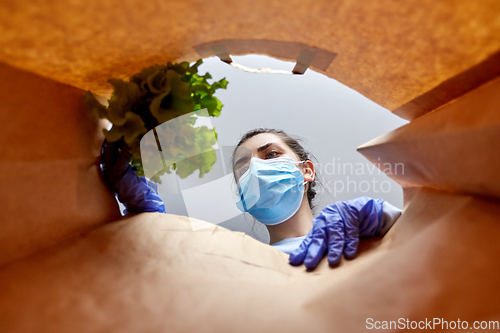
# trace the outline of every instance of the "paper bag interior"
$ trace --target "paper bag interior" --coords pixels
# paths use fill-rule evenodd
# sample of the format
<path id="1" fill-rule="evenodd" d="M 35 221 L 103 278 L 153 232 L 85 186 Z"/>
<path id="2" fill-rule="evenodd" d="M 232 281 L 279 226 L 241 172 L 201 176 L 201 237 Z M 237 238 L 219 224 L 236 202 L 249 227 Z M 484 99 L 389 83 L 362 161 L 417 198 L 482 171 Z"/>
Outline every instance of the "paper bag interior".
<path id="1" fill-rule="evenodd" d="M 500 185 L 496 171 L 500 169 L 500 21 L 498 1 L 464 2 L 407 1 L 395 4 L 391 1 L 255 1 L 234 5 L 221 0 L 203 4 L 193 1 L 110 1 L 2 2 L 0 45 L 0 114 L 2 118 L 0 178 L 0 332 L 305 332 L 364 332 L 368 318 L 381 321 L 434 318 L 475 321 L 500 319 L 500 292 L 498 285 L 500 246 Z M 393 177 L 404 188 L 404 212 L 387 236 L 363 242 L 358 257 L 331 269 L 324 260 L 314 272 L 288 265 L 286 254 L 244 235 L 208 223 L 194 232 L 190 218 L 150 212 L 122 219 L 116 202 L 97 170 L 105 123 L 89 117 L 82 98 L 87 88 L 109 97 L 108 77 L 125 78 L 151 64 L 185 60 L 192 61 L 200 57 L 258 53 L 295 61 L 305 49 L 317 56 L 307 65 L 343 83 L 411 122 L 358 148 L 372 162 L 405 163 L 405 173 Z"/>

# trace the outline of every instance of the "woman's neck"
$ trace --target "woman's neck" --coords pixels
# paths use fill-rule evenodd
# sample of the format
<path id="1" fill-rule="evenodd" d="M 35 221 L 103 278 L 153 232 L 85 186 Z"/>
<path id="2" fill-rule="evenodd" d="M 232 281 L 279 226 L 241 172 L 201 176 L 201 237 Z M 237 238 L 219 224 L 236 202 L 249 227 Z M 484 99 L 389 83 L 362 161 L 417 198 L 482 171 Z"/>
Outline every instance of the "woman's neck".
<path id="1" fill-rule="evenodd" d="M 296 237 L 305 236 L 312 229 L 313 225 L 312 223 L 313 217 L 309 203 L 307 199 L 307 194 L 305 194 L 300 207 L 296 214 L 295 214 L 289 219 L 282 223 L 276 225 L 266 226 L 269 232 L 270 236 L 270 245 L 287 238 L 292 238 Z"/>

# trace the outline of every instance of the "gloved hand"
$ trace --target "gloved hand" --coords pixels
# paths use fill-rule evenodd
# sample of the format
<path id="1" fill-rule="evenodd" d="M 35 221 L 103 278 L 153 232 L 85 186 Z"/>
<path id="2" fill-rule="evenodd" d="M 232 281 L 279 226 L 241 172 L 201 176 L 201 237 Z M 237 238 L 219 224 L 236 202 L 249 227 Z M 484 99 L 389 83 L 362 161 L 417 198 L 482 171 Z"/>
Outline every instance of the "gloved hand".
<path id="1" fill-rule="evenodd" d="M 129 163 L 130 159 L 130 155 L 127 149 L 123 149 L 124 145 L 123 139 L 116 142 L 109 142 L 105 140 L 102 147 L 101 166 L 103 173 L 104 179 L 110 190 L 118 196 L 118 200 L 126 207 L 126 212 L 136 213 L 145 212 L 156 212 L 165 213 L 165 209 L 163 201 L 158 195 L 152 183 L 148 181 L 145 177 L 138 177 Z"/>
<path id="2" fill-rule="evenodd" d="M 339 263 L 343 253 L 346 259 L 353 258 L 356 254 L 360 237 L 371 237 L 379 235 L 382 227 L 383 199 L 372 199 L 368 197 L 361 197 L 355 199 L 343 202 L 337 202 L 324 208 L 321 213 L 313 222 L 313 227 L 307 235 L 299 247 L 290 254 L 289 261 L 291 265 L 299 265 L 303 263 L 309 269 L 315 268 L 327 252 L 329 265 L 335 265 Z"/>

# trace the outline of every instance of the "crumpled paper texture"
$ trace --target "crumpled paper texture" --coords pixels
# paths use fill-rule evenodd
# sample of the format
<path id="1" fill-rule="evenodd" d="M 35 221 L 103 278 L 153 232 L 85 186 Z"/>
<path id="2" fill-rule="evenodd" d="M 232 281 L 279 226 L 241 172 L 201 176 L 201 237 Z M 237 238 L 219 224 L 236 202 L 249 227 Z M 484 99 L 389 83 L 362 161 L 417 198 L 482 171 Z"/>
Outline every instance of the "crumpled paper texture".
<path id="1" fill-rule="evenodd" d="M 72 1 L 50 1 L 43 4 L 3 1 L 0 13 L 0 114 L 3 123 L 0 133 L 0 287 L 0 332 L 282 332 L 366 332 L 366 319 L 383 320 L 442 318 L 446 320 L 500 320 L 500 290 L 498 286 L 500 247 L 500 203 L 498 127 L 498 57 L 500 46 L 499 2 L 493 0 L 478 2 L 387 1 L 256 1 L 235 5 L 221 0 L 203 4 L 193 1 L 174 2 L 125 0 L 120 2 Z M 111 91 L 105 82 L 110 77 L 125 78 L 147 66 L 172 60 L 196 60 L 195 46 L 217 41 L 242 40 L 229 45 L 233 53 L 259 52 L 262 39 L 303 44 L 337 54 L 325 73 L 412 122 L 358 148 L 370 160 L 377 163 L 405 163 L 405 173 L 391 176 L 404 188 L 404 212 L 385 237 L 362 241 L 358 257 L 331 270 L 324 260 L 314 272 L 288 265 L 286 255 L 243 234 L 179 216 L 147 213 L 120 219 L 117 204 L 100 177 L 98 164 L 104 124 L 90 117 L 82 102 L 86 88 L 105 95 Z"/>
<path id="2" fill-rule="evenodd" d="M 2 267 L 0 271 L 0 283 L 3 287 L 0 299 L 0 332 L 251 332 L 274 331 L 299 332 L 364 332 L 367 318 L 385 320 L 439 318 L 470 321 L 499 319 L 498 259 L 500 252 L 498 215 L 500 206 L 497 202 L 422 187 L 405 188 L 405 205 L 402 217 L 384 238 L 363 242 L 360 254 L 355 260 L 343 261 L 336 269 L 330 269 L 325 259 L 314 273 L 288 265 L 286 255 L 241 233 L 235 232 L 207 223 L 205 227 L 193 232 L 189 218 L 162 214 L 146 213 L 99 227 L 53 247 Z"/>
<path id="3" fill-rule="evenodd" d="M 0 137 L 0 265 L 14 259 L 51 245 L 66 238 L 104 223 L 117 220 L 120 216 L 117 203 L 101 178 L 99 172 L 100 148 L 104 138 L 101 131 L 105 124 L 89 116 L 89 112 L 83 103 L 84 91 L 0 63 L 0 114 L 2 127 Z"/>
<path id="4" fill-rule="evenodd" d="M 153 0 L 149 1 L 129 0 L 114 1 L 80 0 L 67 1 L 55 0 L 45 2 L 2 0 L 0 4 L 0 60 L 67 84 L 102 95 L 109 96 L 112 87 L 105 82 L 112 77 L 124 79 L 155 63 L 164 64 L 168 61 L 184 60 L 193 61 L 200 57 L 194 48 L 205 43 L 228 40 L 241 40 L 228 48 L 231 54 L 255 53 L 268 55 L 275 48 L 277 56 L 289 61 L 297 61 L 297 52 L 293 46 L 287 47 L 283 42 L 302 43 L 337 55 L 327 69 L 312 67 L 354 89 L 373 101 L 407 119 L 413 119 L 440 106 L 500 74 L 500 22 L 499 18 L 500 4 L 497 0 L 457 1 L 411 0 L 401 2 L 386 0 L 368 1 L 332 0 L 260 0 L 235 3 L 223 0 L 204 2 L 194 0 L 174 1 Z M 277 41 L 274 48 L 258 40 Z M 469 75 L 461 76 L 474 66 L 479 67 Z"/>
<path id="5" fill-rule="evenodd" d="M 379 161 L 395 166 L 399 163 L 404 164 L 404 170 L 400 169 L 389 176 L 404 186 L 426 186 L 454 192 L 465 193 L 489 197 L 500 201 L 500 178 L 497 173 L 500 168 L 500 78 L 497 78 L 460 98 L 399 128 L 358 147 L 358 151 L 376 165 Z"/>

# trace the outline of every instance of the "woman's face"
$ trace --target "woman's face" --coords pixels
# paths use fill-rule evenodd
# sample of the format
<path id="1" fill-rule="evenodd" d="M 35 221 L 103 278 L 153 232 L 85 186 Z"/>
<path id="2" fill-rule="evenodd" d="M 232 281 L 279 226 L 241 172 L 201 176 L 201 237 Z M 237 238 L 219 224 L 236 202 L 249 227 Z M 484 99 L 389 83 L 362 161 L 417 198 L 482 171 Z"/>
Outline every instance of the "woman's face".
<path id="1" fill-rule="evenodd" d="M 233 162 L 234 160 L 233 168 L 236 180 L 238 180 L 248 168 L 252 157 L 263 159 L 263 160 L 281 157 L 285 157 L 300 161 L 297 155 L 283 142 L 279 136 L 271 133 L 262 133 L 252 137 L 239 146 L 235 152 Z M 299 169 L 303 169 L 298 165 Z"/>

